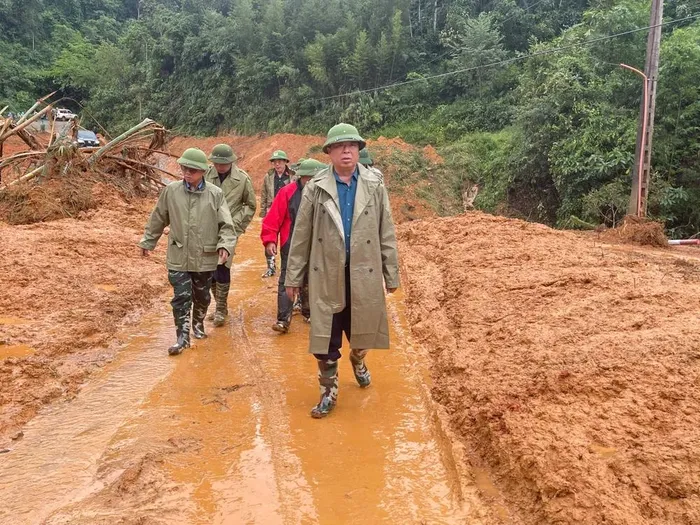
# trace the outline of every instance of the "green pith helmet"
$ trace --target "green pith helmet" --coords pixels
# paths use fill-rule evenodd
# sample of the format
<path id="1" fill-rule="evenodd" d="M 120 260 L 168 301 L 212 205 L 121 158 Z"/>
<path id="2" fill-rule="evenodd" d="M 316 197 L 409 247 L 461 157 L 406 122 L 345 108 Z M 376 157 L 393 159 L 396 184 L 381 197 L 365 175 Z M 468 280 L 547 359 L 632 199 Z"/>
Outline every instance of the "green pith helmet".
<path id="1" fill-rule="evenodd" d="M 328 167 L 327 165 L 317 160 L 313 159 L 303 159 L 298 163 L 296 171 L 296 175 L 299 177 L 310 177 L 315 175 L 322 170 Z"/>
<path id="2" fill-rule="evenodd" d="M 278 160 L 283 160 L 289 163 L 289 159 L 286 153 L 282 150 L 277 150 L 275 151 L 274 151 L 269 160 L 271 161 Z"/>
<path id="3" fill-rule="evenodd" d="M 294 172 L 296 173 L 296 170 L 299 168 L 300 164 L 309 159 L 304 158 L 300 158 L 294 163 L 290 163 L 289 165 L 289 169 Z"/>
<path id="4" fill-rule="evenodd" d="M 367 148 L 365 148 L 360 151 L 359 158 L 359 163 L 360 163 L 366 166 L 372 166 L 373 164 L 373 160 Z"/>
<path id="5" fill-rule="evenodd" d="M 233 150 L 229 145 L 225 144 L 218 144 L 213 148 L 209 158 L 210 161 L 217 164 L 231 164 L 237 161 L 237 157 Z"/>
<path id="6" fill-rule="evenodd" d="M 326 141 L 323 146 L 323 152 L 328 154 L 329 146 L 336 143 L 345 142 L 358 142 L 360 151 L 366 147 L 366 141 L 359 135 L 358 129 L 348 123 L 341 123 L 332 127 L 328 132 Z"/>
<path id="7" fill-rule="evenodd" d="M 188 148 L 183 152 L 181 156 L 177 161 L 177 163 L 183 166 L 194 169 L 206 171 L 209 167 L 206 155 L 203 151 L 197 148 Z"/>

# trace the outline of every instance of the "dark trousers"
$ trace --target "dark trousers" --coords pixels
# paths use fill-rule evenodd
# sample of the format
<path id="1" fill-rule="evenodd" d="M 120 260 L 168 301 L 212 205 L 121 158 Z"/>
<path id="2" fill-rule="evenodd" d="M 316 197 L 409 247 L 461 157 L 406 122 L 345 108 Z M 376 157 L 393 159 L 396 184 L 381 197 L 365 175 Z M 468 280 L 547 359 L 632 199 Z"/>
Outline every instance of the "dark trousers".
<path id="1" fill-rule="evenodd" d="M 328 354 L 313 354 L 319 360 L 337 360 L 341 358 L 342 337 L 344 332 L 349 342 L 351 339 L 351 302 L 350 275 L 349 266 L 345 266 L 345 308 L 339 313 L 333 314 L 330 340 L 329 345 L 329 350 Z"/>
<path id="2" fill-rule="evenodd" d="M 286 276 L 287 264 L 287 260 L 289 253 L 289 245 L 284 245 L 281 250 L 281 265 L 280 274 L 278 282 L 278 303 L 277 320 L 288 324 L 291 320 L 293 309 L 293 303 L 288 297 L 286 293 L 286 288 L 284 284 Z M 305 318 L 310 316 L 310 310 L 308 292 L 308 281 L 305 276 L 300 294 L 302 309 L 302 314 Z"/>
<path id="3" fill-rule="evenodd" d="M 174 290 L 174 296 L 171 302 L 175 324 L 178 330 L 188 334 L 191 326 L 191 320 L 198 322 L 203 321 L 211 300 L 210 289 L 213 272 L 184 272 L 168 270 L 168 279 Z"/>
<path id="4" fill-rule="evenodd" d="M 213 274 L 213 282 L 224 284 L 231 283 L 231 269 L 224 264 L 219 264 Z"/>

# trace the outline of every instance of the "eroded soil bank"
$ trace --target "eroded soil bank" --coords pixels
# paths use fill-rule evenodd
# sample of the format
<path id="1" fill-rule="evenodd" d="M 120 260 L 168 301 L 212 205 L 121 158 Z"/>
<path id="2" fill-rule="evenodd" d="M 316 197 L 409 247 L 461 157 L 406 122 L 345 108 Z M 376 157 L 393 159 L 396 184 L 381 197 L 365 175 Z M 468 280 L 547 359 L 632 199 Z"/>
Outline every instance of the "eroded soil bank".
<path id="1" fill-rule="evenodd" d="M 693 252 L 602 245 L 595 239 L 534 224 L 476 213 L 463 216 L 404 224 L 399 230 L 409 318 L 415 338 L 431 352 L 434 398 L 447 408 L 452 426 L 469 449 L 474 466 L 486 466 L 514 512 L 528 524 L 700 524 L 700 348 L 697 338 L 700 308 L 700 261 Z"/>

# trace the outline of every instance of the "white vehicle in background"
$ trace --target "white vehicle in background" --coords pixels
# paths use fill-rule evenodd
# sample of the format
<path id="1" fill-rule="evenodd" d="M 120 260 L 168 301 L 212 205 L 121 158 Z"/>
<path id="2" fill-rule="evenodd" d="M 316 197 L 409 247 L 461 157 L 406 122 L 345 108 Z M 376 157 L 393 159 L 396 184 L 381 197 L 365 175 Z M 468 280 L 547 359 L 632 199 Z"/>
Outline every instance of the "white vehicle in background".
<path id="1" fill-rule="evenodd" d="M 55 120 L 60 121 L 70 121 L 76 118 L 78 116 L 66 108 L 56 108 L 54 114 Z"/>

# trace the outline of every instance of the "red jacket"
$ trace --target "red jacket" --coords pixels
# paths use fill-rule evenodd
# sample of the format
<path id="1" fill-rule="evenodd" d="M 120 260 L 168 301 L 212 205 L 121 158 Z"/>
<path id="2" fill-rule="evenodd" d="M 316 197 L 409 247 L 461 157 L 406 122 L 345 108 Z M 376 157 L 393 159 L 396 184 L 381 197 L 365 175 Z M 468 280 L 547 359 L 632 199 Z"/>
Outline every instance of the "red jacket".
<path id="1" fill-rule="evenodd" d="M 303 188 L 298 180 L 283 187 L 274 199 L 262 223 L 261 238 L 263 246 L 273 241 L 276 245 L 279 237 L 280 245 L 284 247 L 290 240 L 296 216 L 301 200 L 301 195 Z"/>

